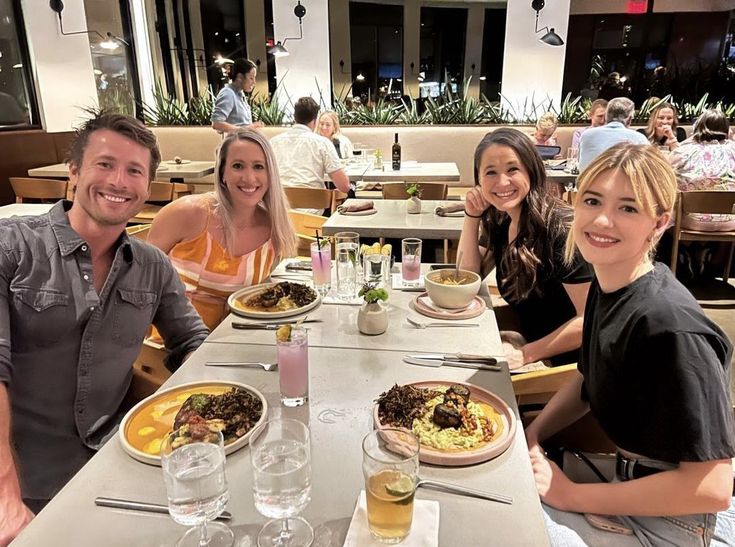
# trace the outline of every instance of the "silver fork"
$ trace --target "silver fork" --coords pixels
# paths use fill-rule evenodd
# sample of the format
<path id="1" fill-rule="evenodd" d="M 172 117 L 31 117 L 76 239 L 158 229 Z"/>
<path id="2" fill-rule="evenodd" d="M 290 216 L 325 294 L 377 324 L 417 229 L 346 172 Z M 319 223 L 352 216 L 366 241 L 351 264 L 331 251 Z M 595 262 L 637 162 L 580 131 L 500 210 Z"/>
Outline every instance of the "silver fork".
<path id="1" fill-rule="evenodd" d="M 270 371 L 274 370 L 278 367 L 277 363 L 248 362 L 205 362 L 205 366 L 236 366 L 253 368 L 257 368 L 259 367 L 266 371 Z"/>
<path id="2" fill-rule="evenodd" d="M 422 329 L 434 327 L 479 327 L 479 324 L 475 323 L 450 323 L 428 322 L 420 322 L 407 317 L 407 321 L 413 326 L 417 328 Z"/>

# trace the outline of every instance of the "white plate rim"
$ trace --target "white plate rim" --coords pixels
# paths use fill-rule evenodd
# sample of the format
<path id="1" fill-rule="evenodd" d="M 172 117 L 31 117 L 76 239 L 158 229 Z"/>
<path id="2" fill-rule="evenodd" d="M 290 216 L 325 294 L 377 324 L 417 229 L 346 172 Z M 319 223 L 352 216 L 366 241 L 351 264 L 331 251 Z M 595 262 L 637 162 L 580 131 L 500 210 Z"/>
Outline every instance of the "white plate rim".
<path id="1" fill-rule="evenodd" d="M 316 308 L 321 304 L 322 300 L 321 296 L 315 291 L 317 298 L 312 302 L 302 307 L 280 312 L 267 312 L 247 311 L 239 309 L 234 306 L 234 300 L 239 298 L 252 292 L 257 292 L 271 287 L 280 282 L 270 282 L 243 288 L 236 291 L 229 296 L 227 302 L 232 313 L 242 317 L 266 320 L 284 318 L 303 314 Z M 307 286 L 314 290 L 310 285 L 296 281 L 289 281 L 289 282 Z"/>
<path id="2" fill-rule="evenodd" d="M 147 404 L 153 399 L 177 390 L 188 389 L 198 386 L 216 386 L 239 387 L 255 395 L 261 400 L 262 406 L 261 417 L 248 432 L 236 441 L 225 446 L 225 454 L 228 455 L 248 444 L 253 439 L 253 434 L 267 420 L 268 406 L 265 396 L 257 389 L 250 385 L 234 381 L 222 380 L 198 380 L 177 385 L 157 391 L 139 402 L 128 411 L 123 418 L 118 428 L 118 437 L 124 451 L 133 458 L 143 463 L 157 466 L 161 466 L 161 456 L 154 456 L 139 450 L 130 444 L 125 436 L 125 427 L 135 413 L 142 407 Z"/>

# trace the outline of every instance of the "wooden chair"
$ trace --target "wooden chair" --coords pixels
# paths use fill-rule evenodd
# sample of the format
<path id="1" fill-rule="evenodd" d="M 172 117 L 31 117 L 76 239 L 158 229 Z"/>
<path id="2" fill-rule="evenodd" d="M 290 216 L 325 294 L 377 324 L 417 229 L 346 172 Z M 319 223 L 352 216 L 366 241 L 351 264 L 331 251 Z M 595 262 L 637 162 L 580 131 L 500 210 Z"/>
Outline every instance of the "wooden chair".
<path id="1" fill-rule="evenodd" d="M 727 284 L 735 250 L 735 231 L 724 232 L 691 230 L 682 227 L 682 222 L 686 214 L 691 213 L 722 214 L 735 214 L 735 191 L 692 191 L 688 192 L 679 192 L 675 212 L 675 221 L 670 270 L 675 274 L 677 266 L 678 250 L 680 241 L 718 241 L 731 243 L 729 255 L 723 273 L 723 281 Z"/>
<path id="2" fill-rule="evenodd" d="M 127 226 L 126 230 L 129 236 L 138 238 L 146 241 L 150 231 L 151 225 L 149 224 L 140 224 L 138 225 Z"/>
<path id="3" fill-rule="evenodd" d="M 321 229 L 327 218 L 322 216 L 293 210 L 289 210 L 289 217 L 296 233 L 298 238 L 297 256 L 310 256 L 310 246 L 312 242 L 316 242 L 315 234 L 318 230 L 321 236 Z"/>
<path id="4" fill-rule="evenodd" d="M 575 190 L 571 190 L 573 191 L 568 191 L 564 192 L 563 197 L 562 199 L 571 206 L 574 207 L 576 203 L 577 197 L 577 191 Z"/>
<path id="5" fill-rule="evenodd" d="M 152 181 L 150 189 L 150 195 L 143 209 L 133 218 L 129 222 L 133 224 L 150 224 L 162 206 L 184 195 L 192 194 L 192 190 L 190 186 L 182 183 L 174 183 L 159 181 Z"/>
<path id="6" fill-rule="evenodd" d="M 333 213 L 336 209 L 336 202 L 335 191 L 326 189 L 293 187 L 285 187 L 284 191 L 289 203 L 291 209 L 315 209 L 319 210 L 326 209 Z"/>
<path id="7" fill-rule="evenodd" d="M 40 178 L 10 177 L 9 179 L 13 190 L 16 196 L 16 203 L 24 203 L 28 199 L 44 201 L 56 201 L 66 198 L 68 182 L 64 180 L 60 180 Z"/>
<path id="8" fill-rule="evenodd" d="M 555 393 L 575 376 L 577 368 L 577 364 L 569 364 L 521 374 L 516 374 L 511 376 L 512 383 L 517 402 L 519 406 L 526 405 L 541 405 L 546 404 Z"/>
<path id="9" fill-rule="evenodd" d="M 447 183 L 417 183 L 421 193 L 421 199 L 430 200 L 446 200 L 448 191 Z M 410 183 L 398 182 L 384 183 L 382 186 L 382 193 L 383 199 L 407 199 L 406 189 Z"/>

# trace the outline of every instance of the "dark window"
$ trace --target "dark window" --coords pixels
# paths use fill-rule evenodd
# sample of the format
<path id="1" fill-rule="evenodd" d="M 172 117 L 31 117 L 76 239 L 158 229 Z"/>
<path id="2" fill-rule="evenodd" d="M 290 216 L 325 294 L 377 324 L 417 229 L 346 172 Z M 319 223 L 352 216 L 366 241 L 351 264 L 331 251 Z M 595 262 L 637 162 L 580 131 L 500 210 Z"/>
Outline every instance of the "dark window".
<path id="1" fill-rule="evenodd" d="M 350 2 L 350 28 L 353 86 L 352 84 L 352 96 L 360 97 L 363 102 L 377 97 L 396 99 L 401 97 L 403 89 L 402 75 L 403 69 L 403 6 L 398 6 L 357 2 Z"/>
<path id="2" fill-rule="evenodd" d="M 215 93 L 227 82 L 227 69 L 223 70 L 223 59 L 229 59 L 233 60 L 246 57 L 246 41 L 244 23 L 243 2 L 224 2 L 220 0 L 200 0 L 202 29 L 203 34 L 208 83 L 213 89 Z"/>
<path id="3" fill-rule="evenodd" d="M 19 0 L 0 0 L 0 129 L 21 128 L 40 125 L 32 81 L 27 46 Z"/>
<path id="4" fill-rule="evenodd" d="M 500 100 L 500 94 L 502 74 L 507 10 L 503 9 L 485 9 L 483 45 L 480 75 L 480 92 L 492 101 Z"/>
<path id="5" fill-rule="evenodd" d="M 421 95 L 438 95 L 447 84 L 455 92 L 461 87 L 464 69 L 464 55 L 467 20 L 467 10 L 462 8 L 441 8 L 425 7 L 421 9 L 420 24 L 420 61 L 419 80 L 424 80 L 420 83 Z"/>

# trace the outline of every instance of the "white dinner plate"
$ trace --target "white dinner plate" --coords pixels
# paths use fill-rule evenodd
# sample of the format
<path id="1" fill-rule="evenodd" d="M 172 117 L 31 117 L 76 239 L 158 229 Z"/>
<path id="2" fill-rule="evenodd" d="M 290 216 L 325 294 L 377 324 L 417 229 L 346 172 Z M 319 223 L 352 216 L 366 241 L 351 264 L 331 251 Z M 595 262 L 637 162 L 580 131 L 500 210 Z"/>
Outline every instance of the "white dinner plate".
<path id="1" fill-rule="evenodd" d="M 227 301 L 230 309 L 234 313 L 243 317 L 255 319 L 268 320 L 272 320 L 299 315 L 317 308 L 321 303 L 321 298 L 318 292 L 316 298 L 313 302 L 301 307 L 278 312 L 273 312 L 246 310 L 236 306 L 235 301 L 238 300 L 243 301 L 256 294 L 277 284 L 278 283 L 265 283 L 259 285 L 243 288 L 231 294 Z M 303 282 L 297 284 L 306 285 Z M 289 282 L 296 283 L 294 281 Z"/>
<path id="2" fill-rule="evenodd" d="M 230 381 L 209 380 L 192 382 L 179 385 L 157 392 L 136 404 L 133 408 L 128 411 L 119 426 L 118 437 L 123 448 L 130 456 L 139 461 L 153 465 L 161 465 L 160 450 L 155 453 L 144 450 L 141 443 L 133 444 L 134 440 L 131 428 L 139 425 L 150 426 L 149 421 L 157 431 L 151 434 L 149 442 L 153 442 L 172 431 L 175 416 L 188 396 L 201 390 L 205 393 L 221 393 L 230 388 L 237 387 L 241 388 L 260 399 L 262 406 L 261 415 L 259 419 L 247 433 L 233 442 L 225 445 L 225 454 L 229 454 L 241 448 L 250 442 L 256 429 L 267 420 L 268 408 L 267 401 L 260 391 L 249 385 Z M 158 414 L 151 420 L 143 413 Z M 133 419 L 140 420 L 136 425 Z"/>

